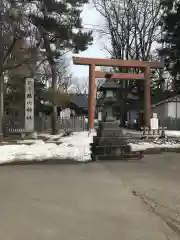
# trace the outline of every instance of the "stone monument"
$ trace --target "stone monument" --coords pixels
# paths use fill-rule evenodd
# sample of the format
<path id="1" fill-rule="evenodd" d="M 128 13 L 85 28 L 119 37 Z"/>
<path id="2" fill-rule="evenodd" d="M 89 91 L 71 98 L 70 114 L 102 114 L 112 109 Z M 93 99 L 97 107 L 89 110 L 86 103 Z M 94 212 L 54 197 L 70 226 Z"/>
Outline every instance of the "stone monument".
<path id="1" fill-rule="evenodd" d="M 119 126 L 120 122 L 116 118 L 115 110 L 115 106 L 117 106 L 117 99 L 116 101 L 117 92 L 120 87 L 114 79 L 107 78 L 106 83 L 101 86 L 100 90 L 103 91 L 103 98 L 98 105 L 102 107 L 102 119 L 99 124 L 97 131 L 97 136 L 93 136 L 93 142 L 91 145 L 91 156 L 93 161 L 100 160 L 116 160 L 127 158 L 135 158 L 133 157 L 140 158 L 142 153 L 132 152 L 131 145 L 128 145 L 126 139 L 121 130 Z"/>

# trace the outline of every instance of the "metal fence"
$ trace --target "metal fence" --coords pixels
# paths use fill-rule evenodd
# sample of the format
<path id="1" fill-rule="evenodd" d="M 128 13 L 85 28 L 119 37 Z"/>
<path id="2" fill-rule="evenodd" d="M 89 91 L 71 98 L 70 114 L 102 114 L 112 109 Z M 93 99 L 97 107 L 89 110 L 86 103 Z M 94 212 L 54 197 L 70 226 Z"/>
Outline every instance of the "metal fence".
<path id="1" fill-rule="evenodd" d="M 80 117 L 62 118 L 58 117 L 57 120 L 57 130 L 59 131 L 63 130 L 67 131 L 68 130 L 76 132 L 87 131 L 88 129 L 88 125 L 86 120 L 84 117 Z M 12 134 L 21 133 L 25 131 L 24 128 L 24 118 L 10 117 L 5 116 L 3 122 L 4 128 L 4 132 L 7 136 L 7 134 Z M 51 131 L 51 125 L 52 121 L 51 116 L 45 116 L 41 117 L 35 117 L 35 122 L 34 120 L 35 127 L 35 131 L 40 132 L 46 132 Z"/>
<path id="2" fill-rule="evenodd" d="M 176 118 L 169 117 L 165 118 L 159 121 L 159 125 L 163 127 L 166 127 L 167 130 L 180 130 L 180 118 Z"/>
<path id="3" fill-rule="evenodd" d="M 168 130 L 180 130 L 180 118 L 177 118 L 167 117 L 163 119 L 159 119 L 159 127 L 164 127 Z M 143 126 L 138 124 L 137 122 L 137 124 L 131 123 L 127 123 L 127 126 L 126 127 L 130 129 L 135 129 L 140 130 Z"/>
<path id="4" fill-rule="evenodd" d="M 75 132 L 89 131 L 88 130 L 88 125 L 87 121 L 84 117 L 80 117 L 62 118 L 58 117 L 57 120 L 57 130 L 59 131 L 63 130 L 67 131 L 69 130 Z M 24 128 L 24 118 L 15 117 L 11 117 L 5 116 L 3 120 L 3 124 L 4 126 L 3 130 L 5 135 L 11 134 L 22 133 L 25 131 Z M 50 132 L 51 130 L 51 123 L 52 121 L 51 116 L 44 116 L 42 117 L 35 117 L 35 131 L 40 132 Z M 168 117 L 163 119 L 159 120 L 159 125 L 160 127 L 164 127 L 168 130 L 180 130 L 180 118 L 174 118 Z M 133 129 L 136 128 L 134 125 L 130 126 L 129 124 L 128 127 Z"/>

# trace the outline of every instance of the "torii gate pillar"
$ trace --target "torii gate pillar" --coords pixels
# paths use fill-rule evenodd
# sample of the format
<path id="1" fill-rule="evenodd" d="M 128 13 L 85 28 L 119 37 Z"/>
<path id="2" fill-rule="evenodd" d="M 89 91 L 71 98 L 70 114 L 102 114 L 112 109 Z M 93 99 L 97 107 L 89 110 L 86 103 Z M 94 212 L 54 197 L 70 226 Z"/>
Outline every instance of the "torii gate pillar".
<path id="1" fill-rule="evenodd" d="M 96 65 L 93 64 L 89 65 L 89 91 L 88 95 L 89 93 L 88 100 L 89 101 L 88 108 L 88 126 L 90 131 L 94 129 L 95 110 L 95 106 L 96 90 L 96 84 L 95 80 L 96 82 L 95 71 L 95 66 Z"/>
<path id="2" fill-rule="evenodd" d="M 144 126 L 146 127 L 150 127 L 150 119 L 152 114 L 151 113 L 151 96 L 150 79 L 150 67 L 146 67 L 144 70 L 144 79 L 145 77 L 144 84 Z"/>

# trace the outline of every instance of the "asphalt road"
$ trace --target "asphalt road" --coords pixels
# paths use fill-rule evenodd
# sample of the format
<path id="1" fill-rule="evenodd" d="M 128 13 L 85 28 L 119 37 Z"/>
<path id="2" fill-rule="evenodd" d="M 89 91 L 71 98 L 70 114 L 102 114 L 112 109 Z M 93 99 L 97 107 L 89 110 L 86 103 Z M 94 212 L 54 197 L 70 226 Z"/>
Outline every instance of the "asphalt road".
<path id="1" fill-rule="evenodd" d="M 83 240 L 108 240 L 110 239 L 117 240 L 121 239 L 126 240 L 155 240 L 180 239 L 178 229 L 174 223 L 170 225 L 167 221 L 170 215 L 180 212 L 180 191 L 179 182 L 180 178 L 179 174 L 180 166 L 178 159 L 178 155 L 172 154 L 166 155 L 147 156 L 140 162 L 100 162 L 85 164 L 46 164 L 19 166 L 2 166 L 0 169 L 0 239 L 7 240 L 50 240 Z M 161 205 L 166 206 L 168 210 L 163 212 L 163 214 L 156 214 L 155 201 Z"/>
<path id="2" fill-rule="evenodd" d="M 180 154 L 176 153 L 167 153 L 165 154 L 145 156 L 144 160 L 137 162 L 107 162 L 102 164 L 107 167 L 107 169 L 117 175 L 131 190 L 135 196 L 141 198 L 150 208 L 153 212 L 160 216 L 163 221 L 168 225 L 176 232 L 180 235 Z"/>

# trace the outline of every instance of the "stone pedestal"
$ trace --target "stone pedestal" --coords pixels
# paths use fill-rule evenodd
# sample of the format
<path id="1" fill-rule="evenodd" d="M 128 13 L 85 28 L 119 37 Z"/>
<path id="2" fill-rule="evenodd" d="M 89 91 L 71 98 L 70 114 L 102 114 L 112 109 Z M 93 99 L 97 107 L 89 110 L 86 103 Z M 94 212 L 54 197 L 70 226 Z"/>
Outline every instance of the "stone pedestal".
<path id="1" fill-rule="evenodd" d="M 131 146 L 127 144 L 127 142 L 119 126 L 119 121 L 116 120 L 116 115 L 115 108 L 118 104 L 117 99 L 117 90 L 121 88 L 117 81 L 108 78 L 104 84 L 100 88 L 103 93 L 103 99 L 99 103 L 99 105 L 102 109 L 102 122 L 100 122 L 97 131 L 97 136 L 93 136 L 93 142 L 91 145 L 91 156 L 93 161 L 98 160 L 116 160 L 127 158 L 141 157 L 141 153 L 136 153 L 132 152 Z"/>
<path id="2" fill-rule="evenodd" d="M 93 142 L 91 145 L 91 156 L 93 161 L 100 160 L 119 160 L 127 158 L 139 158 L 141 157 L 141 153 L 137 152 L 132 152 L 131 146 L 127 144 L 127 142 L 123 135 L 122 131 L 119 127 L 119 122 L 115 121 L 111 121 L 113 122 L 101 122 L 97 131 L 97 136 L 93 136 Z"/>

